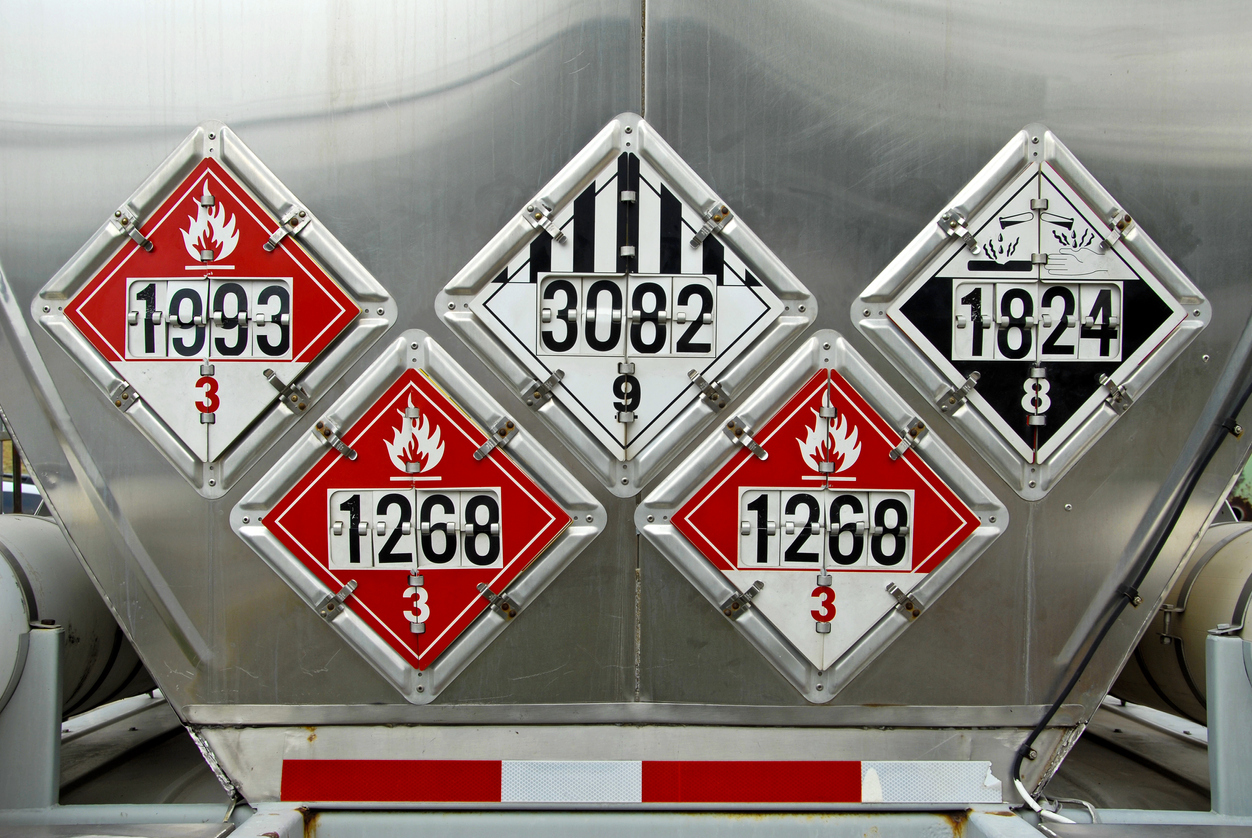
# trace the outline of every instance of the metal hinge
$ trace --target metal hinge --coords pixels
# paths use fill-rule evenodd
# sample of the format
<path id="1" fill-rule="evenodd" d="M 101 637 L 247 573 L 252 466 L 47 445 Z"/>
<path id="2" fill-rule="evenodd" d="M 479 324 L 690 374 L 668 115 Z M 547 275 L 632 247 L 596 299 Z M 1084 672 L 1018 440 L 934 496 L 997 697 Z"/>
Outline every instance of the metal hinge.
<path id="1" fill-rule="evenodd" d="M 758 580 L 745 592 L 735 591 L 731 596 L 721 607 L 723 614 L 731 618 L 736 618 L 750 608 L 752 600 L 760 593 L 764 586 L 762 581 Z"/>
<path id="2" fill-rule="evenodd" d="M 903 608 L 906 613 L 912 618 L 918 617 L 923 609 L 922 603 L 914 596 L 905 592 L 893 583 L 886 584 L 886 590 L 897 602 L 898 606 Z"/>
<path id="3" fill-rule="evenodd" d="M 742 445 L 760 459 L 764 460 L 768 458 L 768 453 L 755 440 L 751 435 L 747 426 L 737 415 L 730 420 L 723 426 L 722 431 L 733 441 Z"/>
<path id="4" fill-rule="evenodd" d="M 127 381 L 122 381 L 118 389 L 113 392 L 112 397 L 114 403 L 116 407 L 126 410 L 138 402 L 138 395 L 132 386 Z"/>
<path id="5" fill-rule="evenodd" d="M 116 210 L 111 220 L 120 231 L 126 234 L 146 252 L 151 252 L 154 248 L 153 243 L 140 232 L 139 227 L 138 212 L 131 205 L 127 204 Z"/>
<path id="6" fill-rule="evenodd" d="M 966 227 L 967 220 L 962 211 L 956 206 L 945 211 L 937 222 L 938 226 L 950 237 L 959 238 L 969 246 L 971 250 L 976 249 L 977 243 L 974 236 Z"/>
<path id="7" fill-rule="evenodd" d="M 701 394 L 701 398 L 715 405 L 720 409 L 725 408 L 729 402 L 729 396 L 719 383 L 706 381 L 696 370 L 692 369 L 688 374 L 689 378 Z"/>
<path id="8" fill-rule="evenodd" d="M 533 228 L 545 230 L 554 239 L 559 243 L 563 243 L 567 240 L 565 233 L 556 225 L 552 215 L 552 209 L 543 202 L 537 201 L 527 205 L 522 215 Z"/>
<path id="9" fill-rule="evenodd" d="M 727 205 L 719 203 L 704 213 L 705 222 L 692 238 L 690 244 L 692 248 L 697 247 L 710 235 L 715 232 L 720 232 L 733 217 Z"/>
<path id="10" fill-rule="evenodd" d="M 1103 234 L 1101 245 L 1103 249 L 1111 248 L 1120 238 L 1132 229 L 1134 222 L 1129 214 L 1120 209 L 1114 209 L 1110 214 L 1109 221 L 1110 229 Z"/>
<path id="11" fill-rule="evenodd" d="M 358 585 L 355 580 L 349 580 L 337 594 L 323 598 L 316 606 L 319 615 L 329 621 L 334 619 L 345 610 L 343 606 L 345 601 L 356 589 Z"/>
<path id="12" fill-rule="evenodd" d="M 285 404 L 289 401 L 296 404 L 299 410 L 305 410 L 311 397 L 303 387 L 293 382 L 289 384 L 283 382 L 272 369 L 264 369 L 263 374 L 267 380 L 279 393 L 280 401 Z"/>
<path id="13" fill-rule="evenodd" d="M 916 447 L 922 436 L 926 433 L 927 429 L 923 422 L 915 415 L 908 423 L 900 442 L 889 454 L 890 459 L 894 461 L 900 459 L 907 449 Z"/>
<path id="14" fill-rule="evenodd" d="M 553 396 L 554 390 L 561 382 L 565 374 L 563 370 L 557 368 L 545 381 L 541 382 L 534 380 L 531 386 L 522 393 L 527 405 L 537 408 L 542 405 Z"/>
<path id="15" fill-rule="evenodd" d="M 483 583 L 478 583 L 477 588 L 481 595 L 489 601 L 491 610 L 501 614 L 508 619 L 515 617 L 519 611 L 518 605 L 508 597 L 506 593 L 497 594 L 493 592 Z"/>
<path id="16" fill-rule="evenodd" d="M 1119 413 L 1125 413 L 1133 404 L 1134 400 L 1129 394 L 1124 384 L 1119 384 L 1110 376 L 1101 373 L 1098 382 L 1109 391 L 1110 395 L 1105 399 L 1105 403 Z"/>
<path id="17" fill-rule="evenodd" d="M 961 387 L 951 387 L 935 401 L 941 412 L 948 412 L 956 409 L 967 400 L 968 395 L 976 386 L 981 377 L 979 371 L 972 371 Z"/>
<path id="18" fill-rule="evenodd" d="M 324 442 L 349 460 L 356 460 L 358 455 L 356 451 L 351 448 L 341 439 L 336 430 L 324 421 L 320 421 L 316 424 L 314 433 Z"/>
<path id="19" fill-rule="evenodd" d="M 474 453 L 474 460 L 481 461 L 495 448 L 507 444 L 517 432 L 517 428 L 514 422 L 506 417 L 498 421 L 494 427 L 491 435 Z"/>
<path id="20" fill-rule="evenodd" d="M 284 237 L 301 232 L 310 222 L 311 218 L 304 209 L 294 208 L 281 221 L 279 228 L 273 232 L 269 238 L 263 245 L 264 251 L 273 252 Z"/>

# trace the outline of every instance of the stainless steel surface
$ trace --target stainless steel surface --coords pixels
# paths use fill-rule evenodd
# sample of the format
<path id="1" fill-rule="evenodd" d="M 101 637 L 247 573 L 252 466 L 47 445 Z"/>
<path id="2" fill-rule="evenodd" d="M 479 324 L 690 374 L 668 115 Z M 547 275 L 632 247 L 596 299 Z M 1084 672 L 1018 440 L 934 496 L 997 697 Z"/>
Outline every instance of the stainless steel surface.
<path id="1" fill-rule="evenodd" d="M 406 5 L 361 2 L 232 7 L 112 5 L 59 10 L 11 2 L 0 9 L 0 256 L 13 290 L 0 285 L 0 404 L 31 468 L 98 584 L 174 706 L 407 705 L 229 529 L 228 510 L 313 422 L 299 422 L 220 500 L 203 500 L 127 420 L 99 409 L 100 395 L 75 362 L 27 318 L 35 293 L 199 121 L 228 122 L 396 298 L 400 327 L 428 330 L 504 405 L 522 404 L 445 329 L 430 306 L 438 290 L 616 113 L 639 111 L 816 296 L 824 314 L 817 326 L 839 330 L 899 394 L 911 386 L 851 328 L 847 304 L 1022 124 L 1045 121 L 1213 302 L 1213 323 L 1040 503 L 1018 500 L 935 410 L 917 409 L 1008 508 L 1013 525 L 927 613 L 837 697 L 888 727 L 911 706 L 1037 706 L 1052 700 L 1070 639 L 1188 434 L 1250 308 L 1242 277 L 1252 249 L 1242 227 L 1252 211 L 1252 152 L 1247 145 L 1252 74 L 1245 60 L 1252 10 L 1232 1 L 1182 9 L 1158 0 L 1131 10 L 1061 1 L 1023 8 L 978 2 L 955 6 L 932 2 L 712 6 L 691 0 L 647 2 L 647 61 L 641 65 L 641 3 L 607 0 L 583 3 Z M 634 537 L 633 502 L 594 488 L 610 519 L 605 533 L 440 698 L 450 704 L 681 703 L 787 707 L 822 718 L 661 558 Z M 1125 614 L 1073 697 L 1091 713 L 1249 447 L 1247 436 L 1224 445 L 1143 590 L 1146 605 Z M 581 484 L 600 485 L 574 458 L 563 461 Z M 365 358 L 327 396 L 335 399 L 368 365 Z M 974 740 L 1008 750 L 997 731 L 974 731 Z M 550 452 L 563 443 L 539 426 L 534 436 Z"/>
<path id="2" fill-rule="evenodd" d="M 60 741 L 62 651 L 65 641 L 65 628 L 58 626 L 32 628 L 22 677 L 9 701 L 0 713 L 0 749 L 7 757 L 0 761 L 0 810 L 55 806 L 58 799 L 60 756 Z"/>

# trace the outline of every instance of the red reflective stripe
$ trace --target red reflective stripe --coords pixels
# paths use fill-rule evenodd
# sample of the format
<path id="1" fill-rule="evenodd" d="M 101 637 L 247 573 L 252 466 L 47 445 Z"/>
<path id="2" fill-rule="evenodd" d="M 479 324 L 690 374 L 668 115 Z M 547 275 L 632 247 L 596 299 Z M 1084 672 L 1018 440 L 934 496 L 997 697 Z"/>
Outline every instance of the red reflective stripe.
<path id="1" fill-rule="evenodd" d="M 642 765 L 642 802 L 647 803 L 666 803 L 825 802 L 844 803 L 861 801 L 861 765 L 859 761 L 644 761 Z"/>
<path id="2" fill-rule="evenodd" d="M 285 801 L 355 801 L 501 802 L 501 762 L 497 760 L 359 760 L 337 759 L 285 759 L 282 764 L 281 799 Z"/>

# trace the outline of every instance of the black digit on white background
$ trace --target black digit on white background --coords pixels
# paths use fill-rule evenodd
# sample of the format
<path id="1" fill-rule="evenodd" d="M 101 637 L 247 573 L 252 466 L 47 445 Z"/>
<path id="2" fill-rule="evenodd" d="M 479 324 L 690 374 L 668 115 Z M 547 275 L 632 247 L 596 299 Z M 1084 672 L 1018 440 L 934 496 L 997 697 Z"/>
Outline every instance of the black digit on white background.
<path id="1" fill-rule="evenodd" d="M 153 315 L 155 311 L 156 291 L 156 283 L 149 283 L 136 293 L 136 298 L 145 302 L 145 311 L 143 319 L 144 331 L 144 353 L 155 353 L 155 327 Z"/>
<path id="2" fill-rule="evenodd" d="M 618 284 L 610 280 L 599 280 L 591 285 L 587 292 L 585 303 L 585 310 L 588 315 L 585 319 L 585 337 L 588 344 L 595 351 L 609 351 L 615 348 L 621 337 L 622 326 L 623 294 Z M 608 337 L 604 339 L 597 338 L 598 315 L 590 316 L 597 308 L 600 295 L 607 292 L 610 296 L 611 306 Z"/>
<path id="3" fill-rule="evenodd" d="M 1075 314 L 1076 304 L 1073 292 L 1064 286 L 1052 286 L 1045 291 L 1042 298 L 1042 310 L 1046 312 L 1056 298 L 1062 300 L 1064 307 L 1064 311 L 1057 324 L 1044 341 L 1040 350 L 1045 353 L 1071 355 L 1075 353 L 1075 345 L 1064 345 L 1057 343 L 1069 328 L 1069 317 Z"/>
<path id="4" fill-rule="evenodd" d="M 821 508 L 815 497 L 807 493 L 791 495 L 787 501 L 784 514 L 793 515 L 802 504 L 808 511 L 807 519 L 790 544 L 786 549 L 784 555 L 784 561 L 795 562 L 815 563 L 820 561 L 820 556 L 817 552 L 803 551 L 801 549 L 811 534 L 811 525 L 820 521 Z"/>
<path id="5" fill-rule="evenodd" d="M 420 509 L 421 549 L 424 558 L 433 563 L 442 564 L 449 562 L 455 556 L 457 544 L 455 539 L 448 530 L 448 522 L 442 521 L 432 523 L 431 514 L 436 507 L 448 514 L 455 514 L 455 506 L 448 496 L 441 494 L 433 494 L 426 498 Z M 443 534 L 443 545 L 441 550 L 435 551 L 432 536 L 436 531 Z"/>
<path id="6" fill-rule="evenodd" d="M 639 312 L 639 323 L 632 323 L 630 330 L 630 339 L 633 350 L 645 354 L 654 354 L 663 349 L 666 341 L 666 327 L 660 320 L 659 313 L 666 309 L 666 292 L 658 283 L 645 282 L 638 285 L 634 290 L 631 301 L 632 312 Z M 648 323 L 653 324 L 653 338 L 649 341 L 643 341 L 643 328 Z M 651 309 L 644 309 L 643 302 L 645 298 L 651 298 L 652 304 Z"/>
<path id="7" fill-rule="evenodd" d="M 692 284 L 684 286 L 679 292 L 675 303 L 679 306 L 685 306 L 693 296 L 699 297 L 701 305 L 700 311 L 691 321 L 676 343 L 675 351 L 680 352 L 705 353 L 711 351 L 711 344 L 706 342 L 695 342 L 695 338 L 701 327 L 705 315 L 711 315 L 713 310 L 713 294 L 706 286 L 699 284 Z"/>
<path id="8" fill-rule="evenodd" d="M 473 565 L 488 566 L 495 562 L 500 553 L 499 520 L 499 505 L 494 497 L 487 495 L 473 495 L 465 506 L 464 513 L 464 547 L 466 556 Z M 479 552 L 477 548 L 477 540 L 480 535 L 487 537 L 488 545 L 485 552 Z M 479 510 L 486 510 L 486 521 L 479 521 Z"/>
<path id="9" fill-rule="evenodd" d="M 238 356 L 244 354 L 248 341 L 247 310 L 247 296 L 243 286 L 235 282 L 227 282 L 219 286 L 215 292 L 212 307 L 215 314 L 221 314 L 222 330 L 237 329 L 236 340 L 232 345 L 221 337 L 214 337 L 214 345 L 217 352 L 224 356 Z M 236 315 L 225 315 L 225 302 L 228 297 L 234 297 L 237 303 Z"/>
<path id="10" fill-rule="evenodd" d="M 853 564 L 860 560 L 863 550 L 863 536 L 856 533 L 858 520 L 864 511 L 863 503 L 856 495 L 844 494 L 835 498 L 830 507 L 830 527 L 828 537 L 830 555 L 837 564 L 844 565 Z M 846 554 L 841 551 L 840 546 L 842 533 L 852 534 L 850 551 Z M 853 520 L 841 523 L 841 511 L 847 507 L 853 514 Z"/>
<path id="11" fill-rule="evenodd" d="M 399 507 L 399 520 L 397 524 L 377 556 L 378 563 L 410 563 L 414 560 L 412 554 L 408 552 L 397 553 L 392 551 L 402 534 L 404 524 L 412 522 L 412 508 L 408 496 L 400 493 L 388 493 L 379 500 L 376 511 L 378 516 L 384 516 L 390 507 Z"/>
<path id="12" fill-rule="evenodd" d="M 767 528 L 768 496 L 762 493 L 754 500 L 746 504 L 746 509 L 756 512 L 756 562 L 763 564 L 768 562 L 768 542 L 769 534 Z"/>
<path id="13" fill-rule="evenodd" d="M 265 330 L 258 330 L 257 341 L 257 346 L 263 354 L 276 357 L 284 355 L 288 351 L 290 344 L 290 325 L 281 322 L 281 315 L 290 313 L 290 295 L 285 287 L 278 285 L 270 285 L 264 287 L 258 296 L 258 306 L 265 305 L 270 299 L 277 299 L 279 306 L 279 311 L 274 317 L 274 323 L 280 330 L 279 340 L 275 343 L 271 341 Z"/>
<path id="14" fill-rule="evenodd" d="M 1007 319 L 1008 325 L 999 329 L 997 335 L 997 343 L 1001 354 L 1010 359 L 1021 359 L 1028 355 L 1032 347 L 1033 329 L 1026 326 L 1025 319 L 1034 317 L 1034 304 L 1031 294 L 1023 288 L 1011 288 L 1004 293 L 1000 303 L 1000 316 Z M 1020 344 L 1015 348 L 1010 346 L 1009 335 L 1015 331 L 1020 335 Z M 1015 316 L 1012 311 L 1014 301 L 1021 301 L 1022 313 Z"/>
<path id="15" fill-rule="evenodd" d="M 982 323 L 982 287 L 976 287 L 960 299 L 961 303 L 969 305 L 971 310 L 971 326 L 972 354 L 980 357 L 983 353 L 984 337 Z"/>
<path id="16" fill-rule="evenodd" d="M 619 411 L 634 411 L 639 405 L 641 398 L 641 391 L 639 379 L 635 376 L 630 374 L 624 374 L 617 377 L 613 383 L 613 395 L 622 401 L 614 402 L 614 407 Z"/>
<path id="17" fill-rule="evenodd" d="M 1108 288 L 1098 291 L 1092 307 L 1087 316 L 1093 319 L 1095 325 L 1089 327 L 1084 325 L 1081 330 L 1081 337 L 1098 339 L 1100 343 L 1099 353 L 1101 357 L 1109 357 L 1111 353 L 1111 343 L 1117 336 L 1117 330 L 1109 326 L 1112 315 L 1112 293 Z"/>
<path id="18" fill-rule="evenodd" d="M 906 536 L 900 534 L 900 529 L 908 525 L 908 513 L 905 504 L 895 498 L 888 498 L 878 503 L 874 511 L 874 527 L 883 529 L 883 534 L 871 536 L 871 554 L 874 560 L 881 564 L 891 566 L 899 563 L 906 553 Z M 888 535 L 892 537 L 893 547 L 890 553 L 883 551 L 883 541 Z M 886 525 L 887 513 L 895 511 L 895 523 L 890 526 Z"/>
<path id="19" fill-rule="evenodd" d="M 339 505 L 339 510 L 349 512 L 349 526 L 348 530 L 349 542 L 349 564 L 359 564 L 361 560 L 360 538 L 361 538 L 359 530 L 361 506 L 361 499 L 359 494 L 352 494 L 348 499 Z"/>
<path id="20" fill-rule="evenodd" d="M 202 298 L 196 290 L 189 288 L 181 288 L 174 293 L 169 302 L 169 320 L 175 321 L 179 327 L 185 329 L 194 326 L 194 334 L 190 341 L 178 334 L 172 335 L 171 344 L 174 352 L 183 357 L 197 357 L 203 353 L 206 336 L 206 326 L 197 324 L 196 319 L 204 315 Z M 184 303 L 190 303 L 190 312 L 188 317 L 184 318 Z"/>
<path id="21" fill-rule="evenodd" d="M 554 301 L 558 292 L 564 296 L 564 306 L 554 312 L 553 321 L 560 320 L 563 328 L 562 336 L 558 339 L 550 328 L 542 328 L 541 335 L 544 346 L 554 352 L 565 352 L 573 347 L 577 338 L 576 322 L 578 305 L 578 291 L 570 281 L 563 279 L 558 279 L 550 282 L 543 291 L 543 300 Z"/>

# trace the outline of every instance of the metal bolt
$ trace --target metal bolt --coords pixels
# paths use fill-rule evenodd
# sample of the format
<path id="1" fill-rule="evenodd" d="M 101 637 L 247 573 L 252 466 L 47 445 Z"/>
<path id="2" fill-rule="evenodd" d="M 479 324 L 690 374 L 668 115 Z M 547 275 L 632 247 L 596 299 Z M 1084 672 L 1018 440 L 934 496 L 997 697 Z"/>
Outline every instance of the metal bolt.
<path id="1" fill-rule="evenodd" d="M 1032 747 L 1028 753 L 1028 758 L 1032 760 L 1036 759 L 1038 756 L 1038 751 Z"/>

